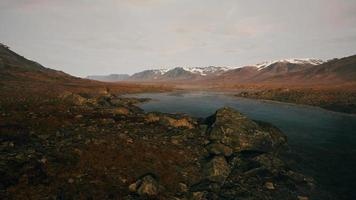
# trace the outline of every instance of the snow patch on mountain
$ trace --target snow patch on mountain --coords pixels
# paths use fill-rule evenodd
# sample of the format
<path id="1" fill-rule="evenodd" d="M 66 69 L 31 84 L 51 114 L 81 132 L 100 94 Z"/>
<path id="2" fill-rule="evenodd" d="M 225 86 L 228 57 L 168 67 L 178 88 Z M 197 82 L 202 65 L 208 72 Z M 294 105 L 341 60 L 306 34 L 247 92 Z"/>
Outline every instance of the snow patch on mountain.
<path id="1" fill-rule="evenodd" d="M 220 67 L 211 66 L 207 67 L 183 67 L 184 70 L 192 73 L 197 74 L 204 76 L 215 73 L 222 72 L 229 70 L 231 68 L 224 67 Z"/>
<path id="2" fill-rule="evenodd" d="M 257 64 L 251 66 L 254 66 L 258 68 L 258 70 L 261 70 L 272 65 L 276 63 L 282 63 L 299 64 L 304 64 L 319 65 L 324 63 L 324 61 L 319 59 L 313 59 L 309 58 L 299 59 L 294 58 L 292 59 L 285 59 L 272 61 L 268 61 Z"/>

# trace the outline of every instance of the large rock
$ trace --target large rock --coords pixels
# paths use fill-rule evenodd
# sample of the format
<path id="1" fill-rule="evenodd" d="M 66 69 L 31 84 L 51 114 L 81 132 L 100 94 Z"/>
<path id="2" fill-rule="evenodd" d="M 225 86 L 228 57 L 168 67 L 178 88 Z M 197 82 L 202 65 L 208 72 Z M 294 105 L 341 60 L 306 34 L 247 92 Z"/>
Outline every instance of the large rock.
<path id="1" fill-rule="evenodd" d="M 212 116 L 207 120 L 212 123 L 208 134 L 210 141 L 223 144 L 232 148 L 234 152 L 249 151 L 268 152 L 278 148 L 286 143 L 286 138 L 278 129 L 274 128 L 272 132 L 270 129 L 272 128 L 266 129 L 267 125 L 261 126 L 257 123 L 249 119 L 240 113 L 228 107 L 225 107 L 219 110 Z"/>
<path id="2" fill-rule="evenodd" d="M 146 175 L 134 183 L 129 186 L 129 190 L 136 193 L 140 196 L 145 197 L 153 197 L 158 195 L 159 190 L 159 186 L 158 182 L 152 175 L 148 174 L 149 175 Z"/>
<path id="3" fill-rule="evenodd" d="M 209 154 L 214 155 L 222 155 L 227 157 L 231 156 L 233 152 L 232 148 L 229 147 L 220 143 L 212 143 L 210 144 L 206 147 L 206 148 L 209 153 Z"/>
<path id="4" fill-rule="evenodd" d="M 216 182 L 223 183 L 230 173 L 230 169 L 229 165 L 226 160 L 224 156 L 215 156 L 207 163 L 206 167 L 207 179 L 213 182 Z"/>
<path id="5" fill-rule="evenodd" d="M 192 129 L 194 128 L 194 124 L 192 124 L 192 123 L 189 119 L 185 118 L 177 119 L 171 117 L 165 116 L 164 119 L 170 127 L 171 126 L 177 128 L 181 128 L 181 127 L 185 128 Z"/>
<path id="6" fill-rule="evenodd" d="M 68 102 L 74 105 L 81 106 L 87 103 L 88 103 L 88 99 L 85 98 L 77 94 L 76 94 L 69 92 L 64 92 L 64 93 L 60 95 L 60 98 L 67 102 Z"/>
<path id="7" fill-rule="evenodd" d="M 282 160 L 277 157 L 274 156 L 270 154 L 262 154 L 258 156 L 257 155 L 254 159 L 253 157 L 253 161 L 257 162 L 257 163 L 265 169 L 266 169 L 271 172 L 275 174 L 283 170 L 286 166 L 286 164 Z"/>

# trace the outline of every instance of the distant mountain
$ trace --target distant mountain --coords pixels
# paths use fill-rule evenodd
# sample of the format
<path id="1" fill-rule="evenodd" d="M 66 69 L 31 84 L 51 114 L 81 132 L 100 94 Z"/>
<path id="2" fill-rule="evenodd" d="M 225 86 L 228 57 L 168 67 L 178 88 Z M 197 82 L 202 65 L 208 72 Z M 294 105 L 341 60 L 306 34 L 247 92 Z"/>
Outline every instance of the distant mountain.
<path id="1" fill-rule="evenodd" d="M 352 82 L 356 82 L 356 55 L 351 56 L 338 59 L 333 59 L 316 66 L 284 75 L 274 76 L 269 79 L 270 82 L 283 82 L 296 83 L 298 82 L 312 84 L 319 84 L 323 83 L 330 84 L 345 83 Z"/>
<path id="2" fill-rule="evenodd" d="M 210 77 L 220 75 L 230 69 L 226 67 L 220 67 L 210 66 L 208 67 L 178 67 L 171 69 L 163 69 L 147 70 L 137 73 L 133 74 L 129 79 L 129 80 L 134 81 L 172 81 L 193 80 L 198 80 L 203 79 L 207 77 Z"/>
<path id="3" fill-rule="evenodd" d="M 212 85 L 223 84 L 260 84 L 297 85 L 318 85 L 323 84 L 325 85 L 330 84 L 332 85 L 356 82 L 356 55 L 354 56 L 330 60 L 325 62 L 321 60 L 311 59 L 296 59 L 282 60 L 270 62 L 265 62 L 260 64 L 243 67 L 230 70 L 219 76 L 213 77 L 209 79 L 205 79 L 203 83 Z"/>
<path id="4" fill-rule="evenodd" d="M 156 69 L 154 70 L 147 70 L 137 73 L 133 74 L 129 79 L 129 80 L 138 81 L 154 81 L 160 79 L 160 77 L 168 71 L 169 70 L 163 69 Z"/>
<path id="5" fill-rule="evenodd" d="M 215 66 L 203 67 L 178 67 L 171 69 L 157 69 L 147 70 L 133 74 L 132 76 L 125 75 L 122 77 L 118 75 L 100 76 L 91 76 L 87 78 L 91 79 L 105 81 L 115 81 L 122 80 L 136 82 L 155 82 L 176 83 L 188 85 L 214 85 L 225 84 L 229 85 L 234 84 L 272 84 L 276 83 L 281 84 L 313 84 L 324 83 L 328 81 L 336 81 L 339 83 L 356 80 L 356 55 L 345 58 L 326 61 L 308 58 L 304 59 L 286 59 L 271 61 L 240 67 L 219 67 Z"/>
<path id="6" fill-rule="evenodd" d="M 233 83 L 258 83 L 266 81 L 273 77 L 281 75 L 282 76 L 295 72 L 302 71 L 307 69 L 312 68 L 320 64 L 324 63 L 324 61 L 315 59 L 287 59 L 283 60 L 279 60 L 261 63 L 257 64 L 229 70 L 220 76 L 212 78 L 215 79 L 219 79 L 226 82 Z"/>
<path id="7" fill-rule="evenodd" d="M 230 67 L 218 67 L 214 66 L 204 67 L 178 67 L 171 69 L 162 69 L 146 70 L 132 75 L 128 80 L 133 81 L 163 82 L 178 81 L 199 81 L 220 79 L 229 80 L 235 82 L 239 82 L 262 81 L 276 75 L 286 74 L 299 71 L 324 63 L 324 61 L 315 59 L 287 59 L 285 60 L 280 60 L 260 63 L 258 64 L 241 67 L 234 68 Z"/>
<path id="8" fill-rule="evenodd" d="M 88 79 L 100 81 L 109 82 L 114 82 L 126 80 L 130 77 L 128 74 L 111 74 L 109 75 L 97 75 L 87 76 L 86 78 Z"/>

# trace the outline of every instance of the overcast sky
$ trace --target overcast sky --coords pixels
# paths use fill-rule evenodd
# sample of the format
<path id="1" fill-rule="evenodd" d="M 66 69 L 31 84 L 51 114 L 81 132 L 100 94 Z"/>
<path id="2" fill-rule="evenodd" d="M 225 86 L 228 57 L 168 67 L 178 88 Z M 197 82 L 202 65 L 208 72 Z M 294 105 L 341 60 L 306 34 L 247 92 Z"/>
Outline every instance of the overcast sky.
<path id="1" fill-rule="evenodd" d="M 238 66 L 257 63 L 262 61 L 286 58 L 317 58 L 326 59 L 356 54 L 356 0 L 213 0 L 41 0 L 0 0 L 0 41 L 19 53 L 48 67 L 64 71 L 77 76 L 117 73 L 132 73 L 151 68 L 172 68 L 178 66 Z"/>

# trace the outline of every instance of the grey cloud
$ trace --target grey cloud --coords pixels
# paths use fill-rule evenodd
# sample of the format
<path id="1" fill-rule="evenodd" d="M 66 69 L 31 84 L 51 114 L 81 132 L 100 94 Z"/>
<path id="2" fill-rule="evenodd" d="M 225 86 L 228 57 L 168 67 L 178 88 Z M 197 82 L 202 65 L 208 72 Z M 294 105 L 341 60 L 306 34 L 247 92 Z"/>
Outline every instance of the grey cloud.
<path id="1" fill-rule="evenodd" d="M 0 40 L 25 56 L 51 67 L 79 76 L 85 76 L 89 74 L 132 73 L 148 68 L 158 67 L 222 65 L 237 66 L 268 60 L 292 57 L 313 57 L 326 59 L 338 56 L 345 56 L 355 53 L 355 42 L 356 4 L 355 0 L 272 0 L 268 1 L 252 0 L 125 0 L 87 1 L 59 0 L 1 0 L 0 5 Z"/>

